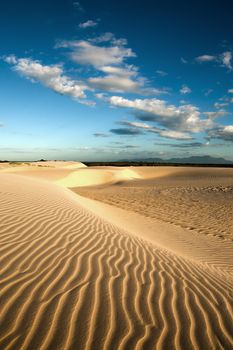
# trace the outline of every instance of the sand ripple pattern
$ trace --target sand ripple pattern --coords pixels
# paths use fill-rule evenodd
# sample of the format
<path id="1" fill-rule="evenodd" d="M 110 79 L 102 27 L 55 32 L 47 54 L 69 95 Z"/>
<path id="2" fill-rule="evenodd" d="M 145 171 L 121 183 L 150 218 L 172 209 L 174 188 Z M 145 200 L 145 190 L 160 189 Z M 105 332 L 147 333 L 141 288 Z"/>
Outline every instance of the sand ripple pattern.
<path id="1" fill-rule="evenodd" d="M 214 236 L 220 239 L 227 240 L 233 242 L 233 222 L 232 218 L 233 208 L 233 184 L 226 186 L 219 185 L 205 186 L 201 186 L 197 180 L 193 181 L 193 185 L 188 184 L 184 187 L 184 181 L 178 186 L 172 186 L 173 178 L 169 181 L 165 181 L 165 185 L 157 180 L 151 180 L 147 186 L 143 185 L 139 182 L 132 182 L 128 184 L 122 184 L 117 187 L 111 186 L 103 188 L 95 188 L 91 189 L 85 188 L 78 188 L 74 190 L 78 193 L 87 197 L 101 201 L 127 210 L 131 210 L 138 213 L 151 218 L 155 218 L 164 222 L 170 223 L 186 229 L 195 230 L 202 234 Z M 233 183 L 233 177 L 229 180 Z"/>
<path id="2" fill-rule="evenodd" d="M 69 191 L 45 182 L 8 174 L 0 176 L 0 255 L 1 277 L 0 285 L 1 305 L 0 349 L 46 350 L 91 349 L 96 350 L 171 349 L 222 349 L 229 350 L 233 348 L 233 289 L 232 280 L 225 280 L 221 274 L 207 266 L 186 260 L 164 249 L 159 248 L 127 233 L 101 219 L 79 205 Z"/>

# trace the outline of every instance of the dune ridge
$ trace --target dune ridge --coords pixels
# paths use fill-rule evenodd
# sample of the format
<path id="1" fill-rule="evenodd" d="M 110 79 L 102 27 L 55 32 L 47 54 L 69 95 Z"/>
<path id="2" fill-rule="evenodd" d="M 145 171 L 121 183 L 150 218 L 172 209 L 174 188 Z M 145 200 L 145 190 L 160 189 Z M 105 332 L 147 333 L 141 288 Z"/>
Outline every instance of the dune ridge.
<path id="1" fill-rule="evenodd" d="M 68 190 L 48 182 L 12 174 L 0 174 L 0 189 L 1 205 L 0 212 L 1 242 L 0 255 L 1 277 L 0 289 L 1 295 L 1 316 L 0 349 L 64 349 L 228 349 L 233 349 L 233 288 L 232 279 L 224 274 L 224 267 L 217 269 L 211 265 L 188 259 L 139 237 L 134 236 L 84 207 L 78 197 Z"/>

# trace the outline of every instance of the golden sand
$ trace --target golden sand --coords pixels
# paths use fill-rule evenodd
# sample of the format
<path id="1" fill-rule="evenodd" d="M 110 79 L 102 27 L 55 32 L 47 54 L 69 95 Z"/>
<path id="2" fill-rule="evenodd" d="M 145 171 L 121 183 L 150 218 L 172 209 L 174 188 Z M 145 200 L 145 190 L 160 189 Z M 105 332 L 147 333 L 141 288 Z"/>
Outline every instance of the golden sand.
<path id="1" fill-rule="evenodd" d="M 87 168 L 76 162 L 43 162 L 16 165 L 6 164 L 0 166 L 0 264 L 1 268 L 0 291 L 1 308 L 0 349 L 46 350 L 119 349 L 131 350 L 174 349 L 233 349 L 233 228 L 232 224 L 233 194 L 233 169 L 160 167 L 120 168 L 107 167 Z"/>

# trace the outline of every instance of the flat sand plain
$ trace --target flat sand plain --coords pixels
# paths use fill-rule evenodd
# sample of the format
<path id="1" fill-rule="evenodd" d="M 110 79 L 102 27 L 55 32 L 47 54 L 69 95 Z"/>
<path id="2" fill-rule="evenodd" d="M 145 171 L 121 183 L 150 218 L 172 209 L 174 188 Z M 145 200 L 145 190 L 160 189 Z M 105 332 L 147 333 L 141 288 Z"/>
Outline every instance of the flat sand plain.
<path id="1" fill-rule="evenodd" d="M 0 259 L 1 275 L 0 280 L 1 306 L 0 349 L 46 350 L 119 349 L 131 350 L 138 349 L 188 349 L 233 349 L 233 175 L 233 169 L 177 167 L 133 167 L 125 168 L 103 167 L 88 168 L 77 162 L 39 162 L 15 164 L 0 163 Z"/>

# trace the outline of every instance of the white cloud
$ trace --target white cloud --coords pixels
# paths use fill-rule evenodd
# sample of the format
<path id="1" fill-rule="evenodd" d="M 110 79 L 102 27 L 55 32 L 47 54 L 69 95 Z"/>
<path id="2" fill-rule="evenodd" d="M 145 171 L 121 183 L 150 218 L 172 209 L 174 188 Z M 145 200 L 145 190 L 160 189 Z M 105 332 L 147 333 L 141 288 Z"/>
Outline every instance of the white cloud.
<path id="1" fill-rule="evenodd" d="M 116 39 L 112 33 L 105 33 L 98 37 L 81 41 L 64 41 L 57 44 L 56 47 L 60 47 L 67 48 L 71 50 L 70 56 L 73 61 L 79 64 L 91 66 L 105 74 L 97 76 L 91 76 L 87 79 L 87 83 L 90 88 L 109 92 L 120 93 L 139 93 L 143 95 L 156 95 L 169 93 L 166 88 L 153 88 L 148 85 L 150 85 L 148 80 L 140 75 L 137 67 L 126 63 L 126 60 L 137 55 L 131 50 L 133 49 L 125 47 L 126 43 L 125 39 Z"/>
<path id="2" fill-rule="evenodd" d="M 233 88 L 232 88 L 228 90 L 228 93 L 233 93 Z"/>
<path id="3" fill-rule="evenodd" d="M 95 21 L 91 20 L 86 20 L 88 21 L 79 24 L 79 28 L 85 29 L 87 28 L 94 27 L 95 27 L 99 24 Z"/>
<path id="4" fill-rule="evenodd" d="M 17 64 L 17 60 L 16 56 L 12 55 L 11 55 L 4 57 L 4 61 L 9 64 Z"/>
<path id="5" fill-rule="evenodd" d="M 165 101 L 154 98 L 150 99 L 138 99 L 132 100 L 126 99 L 122 97 L 117 96 L 113 96 L 109 98 L 110 104 L 114 106 L 132 108 L 136 114 L 137 118 L 142 121 L 149 121 L 154 122 L 174 131 L 182 132 L 194 132 L 194 133 L 203 131 L 204 129 L 212 127 L 213 123 L 212 119 L 208 116 L 206 119 L 201 119 L 200 113 L 197 107 L 190 105 L 184 105 L 177 107 L 173 105 L 168 105 Z M 139 111 L 139 114 L 136 112 Z"/>
<path id="6" fill-rule="evenodd" d="M 216 60 L 217 58 L 216 56 L 210 55 L 205 54 L 205 55 L 200 56 L 196 57 L 196 61 L 200 63 L 205 62 L 211 62 Z"/>
<path id="7" fill-rule="evenodd" d="M 110 92 L 124 93 L 131 93 L 154 94 L 160 94 L 168 92 L 161 89 L 161 90 L 148 87 L 145 87 L 147 80 L 139 75 L 138 71 L 136 67 L 132 65 L 127 65 L 125 64 L 120 66 L 104 66 L 99 68 L 100 72 L 101 71 L 107 74 L 106 75 L 97 77 L 92 77 L 88 78 L 88 82 L 90 86 L 94 87 L 96 89 L 102 90 Z"/>
<path id="8" fill-rule="evenodd" d="M 169 130 L 165 130 L 160 132 L 160 136 L 168 138 L 183 140 L 189 140 L 194 139 L 191 136 L 186 133 L 177 131 Z"/>
<path id="9" fill-rule="evenodd" d="M 140 82 L 132 80 L 130 77 L 125 76 L 111 75 L 106 75 L 108 76 L 100 77 L 92 77 L 88 79 L 89 84 L 95 88 L 98 89 L 111 92 L 123 93 L 124 92 L 137 92 L 139 91 L 141 86 Z"/>
<path id="10" fill-rule="evenodd" d="M 225 67 L 229 70 L 232 70 L 233 68 L 231 63 L 232 59 L 232 52 L 228 51 L 226 51 L 221 54 L 217 55 L 210 55 L 206 54 L 201 56 L 196 57 L 195 59 L 198 63 L 211 62 L 217 62 L 221 66 Z"/>
<path id="11" fill-rule="evenodd" d="M 192 91 L 188 86 L 184 85 L 183 85 L 180 90 L 180 93 L 183 94 L 188 94 L 192 92 Z"/>
<path id="12" fill-rule="evenodd" d="M 29 58 L 17 58 L 14 56 L 9 56 L 5 58 L 6 62 L 13 65 L 13 70 L 34 82 L 39 82 L 54 91 L 61 94 L 70 96 L 75 99 L 82 99 L 86 97 L 84 90 L 88 88 L 81 82 L 76 81 L 71 79 L 65 75 L 62 66 L 58 65 L 44 65 L 37 61 L 33 60 Z"/>
<path id="13" fill-rule="evenodd" d="M 215 102 L 214 105 L 214 107 L 218 109 L 228 106 L 228 103 L 223 103 Z"/>
<path id="14" fill-rule="evenodd" d="M 113 74 L 123 76 L 136 76 L 137 74 L 137 69 L 135 66 L 131 65 L 125 65 L 124 67 L 108 66 L 104 66 L 100 68 L 101 71 L 108 74 Z"/>
<path id="15" fill-rule="evenodd" d="M 97 69 L 104 66 L 113 65 L 118 65 L 122 64 L 125 59 L 131 57 L 136 57 L 135 53 L 129 48 L 126 48 L 122 46 L 98 46 L 93 44 L 88 41 L 83 40 L 81 41 L 68 41 L 62 42 L 56 45 L 56 47 L 61 47 L 70 48 L 72 51 L 70 56 L 74 62 L 84 65 L 89 65 L 93 66 Z"/>
<path id="16" fill-rule="evenodd" d="M 229 114 L 230 113 L 226 111 L 221 109 L 221 110 L 216 111 L 212 112 L 203 112 L 204 115 L 212 119 L 216 119 L 217 118 L 222 117 Z"/>
<path id="17" fill-rule="evenodd" d="M 230 70 L 232 70 L 233 69 L 232 66 L 231 62 L 232 58 L 232 54 L 229 50 L 228 52 L 224 52 L 221 56 L 222 62 L 223 65 Z"/>

